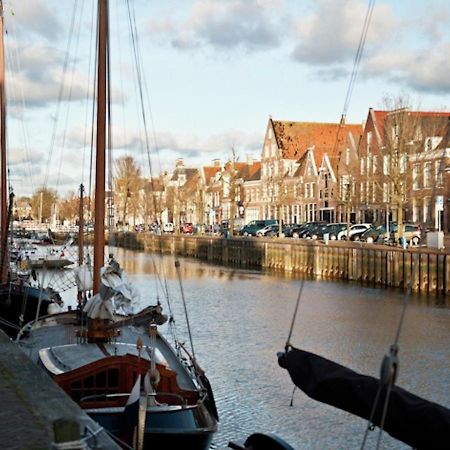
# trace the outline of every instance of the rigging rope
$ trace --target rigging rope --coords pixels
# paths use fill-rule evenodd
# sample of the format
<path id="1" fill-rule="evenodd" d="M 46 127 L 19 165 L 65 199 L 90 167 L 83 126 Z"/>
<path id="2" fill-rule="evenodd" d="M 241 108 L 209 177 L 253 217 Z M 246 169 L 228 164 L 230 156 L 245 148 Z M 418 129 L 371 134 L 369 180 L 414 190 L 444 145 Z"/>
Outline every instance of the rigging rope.
<path id="1" fill-rule="evenodd" d="M 350 103 L 359 68 L 359 67 L 363 52 L 372 15 L 376 0 L 369 0 L 365 18 L 354 62 L 349 82 L 339 125 L 337 129 L 336 138 L 334 146 L 330 157 L 336 156 L 339 144 L 340 132 L 345 125 L 346 117 Z"/>
<path id="2" fill-rule="evenodd" d="M 79 21 L 78 22 L 78 27 L 75 34 L 76 37 L 74 55 L 72 61 L 71 78 L 69 86 L 69 92 L 66 101 L 67 105 L 65 121 L 65 125 L 63 129 L 63 133 L 62 142 L 60 150 L 60 156 L 58 172 L 57 171 L 56 189 L 58 190 L 60 183 L 60 178 L 63 158 L 63 154 L 65 149 L 68 124 L 71 109 L 71 105 L 73 88 L 73 84 L 76 67 L 80 37 L 80 31 L 82 20 L 84 5 L 84 0 L 82 0 L 81 4 Z"/>
<path id="3" fill-rule="evenodd" d="M 294 312 L 289 332 L 288 337 L 286 341 L 285 348 L 286 353 L 291 345 L 290 340 L 293 332 L 293 328 L 295 323 L 299 305 L 302 294 L 304 284 L 304 280 L 302 279 L 301 281 L 298 295 Z"/>
<path id="4" fill-rule="evenodd" d="M 191 330 L 187 309 L 184 293 L 183 285 L 182 282 L 180 268 L 180 264 L 178 260 L 175 261 L 175 266 L 179 283 L 181 295 L 183 303 L 184 308 L 187 327 L 192 353 L 192 359 L 194 363 L 194 366 L 196 366 L 196 360 Z"/>
<path id="5" fill-rule="evenodd" d="M 144 84 L 146 88 L 146 78 L 143 73 L 143 66 L 141 63 L 142 58 L 139 43 L 134 4 L 130 6 L 130 1 L 126 0 L 129 26 L 131 31 L 130 36 L 130 44 L 132 48 L 134 57 L 136 82 L 135 86 L 138 90 L 138 94 L 140 101 L 141 110 L 140 119 L 142 120 L 145 137 L 145 142 L 150 179 L 151 191 L 151 197 L 155 214 L 157 215 L 158 207 L 154 193 L 155 189 L 153 170 L 150 153 L 150 145 L 149 140 L 146 114 L 144 102 Z M 175 331 L 169 292 L 164 267 L 161 267 L 162 275 L 165 281 L 165 285 L 163 291 L 165 295 L 171 317 L 171 327 L 175 343 L 177 340 Z M 152 111 L 147 88 L 147 104 L 149 109 L 152 126 L 156 152 L 159 158 L 158 146 L 157 145 Z M 142 144 L 141 130 L 139 127 L 140 141 Z"/>
<path id="6" fill-rule="evenodd" d="M 65 80 L 69 61 L 69 57 L 73 34 L 74 30 L 76 13 L 77 7 L 77 0 L 75 0 L 73 8 L 71 21 L 69 35 L 65 57 L 63 67 L 62 77 L 59 91 L 56 112 L 50 145 L 47 161 L 47 166 L 43 185 L 45 188 L 48 184 L 48 181 L 50 168 L 50 164 L 52 157 L 55 145 L 57 128 L 59 119 L 60 109 L 64 92 L 65 84 Z"/>
<path id="7" fill-rule="evenodd" d="M 20 126 L 24 148 L 23 163 L 28 169 L 29 178 L 28 179 L 32 192 L 34 192 L 33 169 L 32 158 L 29 141 L 30 143 L 28 128 L 25 120 L 20 120 Z M 22 70 L 20 60 L 18 46 L 6 46 L 5 49 L 6 64 L 10 69 L 11 73 L 14 73 L 15 68 L 16 73 L 20 74 Z M 26 109 L 27 111 L 24 92 L 22 83 L 16 83 L 8 86 L 7 85 L 8 91 L 11 95 L 6 96 L 12 98 L 16 98 L 17 103 L 21 103 L 22 110 L 21 114 L 24 116 Z M 5 36 L 15 35 L 15 21 L 11 19 L 11 28 L 7 27 L 8 31 Z M 7 148 L 10 148 L 9 142 L 10 138 L 9 133 L 7 136 L 8 143 Z M 8 168 L 10 165 L 10 157 L 7 160 Z M 15 92 L 17 89 L 19 93 Z"/>
<path id="8" fill-rule="evenodd" d="M 384 387 L 386 391 L 382 412 L 376 449 L 378 449 L 381 441 L 381 437 L 385 422 L 392 387 L 395 383 L 398 369 L 398 344 L 408 303 L 412 293 L 413 284 L 415 280 L 417 268 L 413 265 L 410 284 L 403 298 L 402 309 L 397 328 L 394 342 L 389 349 L 389 353 L 384 356 L 380 370 L 380 377 L 378 389 L 373 403 L 371 413 L 366 428 L 360 449 L 363 450 L 367 440 L 368 432 L 374 429 L 374 416 Z"/>

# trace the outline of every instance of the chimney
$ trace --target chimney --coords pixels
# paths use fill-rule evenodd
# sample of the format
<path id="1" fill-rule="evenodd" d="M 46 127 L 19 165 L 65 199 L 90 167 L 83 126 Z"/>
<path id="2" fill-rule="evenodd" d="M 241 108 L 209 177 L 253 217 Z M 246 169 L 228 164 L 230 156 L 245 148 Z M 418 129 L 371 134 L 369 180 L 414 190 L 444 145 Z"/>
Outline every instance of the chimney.
<path id="1" fill-rule="evenodd" d="M 220 159 L 216 158 L 218 159 L 213 159 L 213 161 L 212 162 L 214 167 L 221 167 L 221 163 Z"/>
<path id="2" fill-rule="evenodd" d="M 246 156 L 247 164 L 248 165 L 250 166 L 253 165 L 253 159 L 252 155 L 248 155 Z"/>
<path id="3" fill-rule="evenodd" d="M 176 161 L 176 168 L 183 168 L 184 166 L 184 162 L 183 158 L 177 158 Z"/>

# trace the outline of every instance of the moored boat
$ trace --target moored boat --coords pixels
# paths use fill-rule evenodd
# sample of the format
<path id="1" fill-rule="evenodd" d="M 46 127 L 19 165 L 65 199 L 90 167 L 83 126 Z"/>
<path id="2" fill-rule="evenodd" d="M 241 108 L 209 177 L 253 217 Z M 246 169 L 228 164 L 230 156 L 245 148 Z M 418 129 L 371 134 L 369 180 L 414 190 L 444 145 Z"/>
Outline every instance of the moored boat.
<path id="1" fill-rule="evenodd" d="M 52 376 L 55 382 L 95 420 L 115 436 L 129 445 L 133 445 L 133 434 L 137 448 L 179 448 L 208 449 L 217 426 L 218 419 L 213 396 L 205 375 L 182 345 L 176 342 L 174 348 L 158 330 L 167 320 L 160 305 L 151 306 L 134 315 L 127 316 L 112 310 L 113 303 L 121 310 L 127 309 L 127 304 L 122 302 L 123 293 L 133 291 L 126 283 L 116 262 L 112 261 L 102 272 L 101 293 L 91 298 L 84 308 L 46 316 L 25 326 L 18 337 L 18 344 L 30 358 Z M 137 391 L 138 414 L 132 420 L 126 406 L 134 386 Z M 128 299 L 134 298 L 134 292 Z"/>

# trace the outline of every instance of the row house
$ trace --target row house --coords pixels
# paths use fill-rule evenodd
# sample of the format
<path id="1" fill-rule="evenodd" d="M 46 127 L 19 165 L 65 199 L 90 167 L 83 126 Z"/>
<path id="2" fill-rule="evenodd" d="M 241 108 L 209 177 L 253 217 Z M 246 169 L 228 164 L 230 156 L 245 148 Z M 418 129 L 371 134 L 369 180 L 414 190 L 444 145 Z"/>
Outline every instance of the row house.
<path id="1" fill-rule="evenodd" d="M 223 170 L 220 159 L 214 159 L 212 166 L 205 166 L 200 169 L 201 181 L 201 186 L 204 191 L 204 217 L 202 223 L 203 223 L 209 226 L 220 222 L 222 214 L 222 206 L 221 202 L 222 196 L 222 174 Z"/>
<path id="2" fill-rule="evenodd" d="M 449 163 L 450 159 L 449 134 L 450 112 L 435 112 L 413 111 L 405 108 L 389 111 L 378 111 L 370 108 L 357 156 L 359 167 L 355 172 L 355 177 L 358 181 L 359 187 L 356 199 L 360 213 L 359 220 L 366 222 L 405 221 L 423 223 L 426 227 L 448 229 L 448 216 L 444 216 L 444 205 L 449 199 Z"/>
<path id="3" fill-rule="evenodd" d="M 248 156 L 245 162 L 229 161 L 225 164 L 222 179 L 223 183 L 222 212 L 222 221 L 233 222 L 234 226 L 240 225 L 242 226 L 250 220 L 245 213 L 246 195 L 251 196 L 253 193 L 251 188 L 247 185 L 247 190 L 244 187 L 246 183 L 251 185 L 253 181 L 260 179 L 261 165 L 260 161 L 254 161 L 252 157 Z"/>
<path id="4" fill-rule="evenodd" d="M 192 206 L 192 197 L 190 194 L 189 188 L 193 182 L 191 180 L 197 176 L 198 169 L 185 167 L 183 158 L 178 158 L 176 161 L 176 166 L 169 180 L 166 180 L 165 213 L 168 222 L 172 222 L 178 224 L 188 222 L 188 216 L 192 217 L 193 213 Z"/>
<path id="5" fill-rule="evenodd" d="M 450 156 L 449 141 L 449 113 L 414 112 L 404 109 L 388 111 L 370 109 L 363 125 L 355 124 L 277 121 L 270 118 L 266 128 L 260 162 L 248 158 L 246 162 L 229 161 L 224 165 L 217 159 L 210 165 L 195 169 L 185 168 L 182 158 L 177 160 L 174 172 L 161 180 L 163 190 L 158 197 L 165 206 L 165 215 L 161 221 L 188 222 L 210 225 L 227 221 L 247 223 L 252 220 L 281 218 L 286 224 L 320 220 L 328 222 L 383 222 L 388 219 L 397 221 L 400 213 L 404 220 L 423 223 L 437 228 L 442 225 L 447 229 L 449 221 L 442 213 L 449 197 Z"/>
<path id="6" fill-rule="evenodd" d="M 266 128 L 261 160 L 261 179 L 259 185 L 260 201 L 251 200 L 246 195 L 246 210 L 251 210 L 253 218 L 263 219 L 280 218 L 286 223 L 301 223 L 306 221 L 323 220 L 331 222 L 336 220 L 339 201 L 336 194 L 337 179 L 336 172 L 339 156 L 351 133 L 359 141 L 362 131 L 361 125 L 327 123 L 275 121 L 271 117 Z"/>

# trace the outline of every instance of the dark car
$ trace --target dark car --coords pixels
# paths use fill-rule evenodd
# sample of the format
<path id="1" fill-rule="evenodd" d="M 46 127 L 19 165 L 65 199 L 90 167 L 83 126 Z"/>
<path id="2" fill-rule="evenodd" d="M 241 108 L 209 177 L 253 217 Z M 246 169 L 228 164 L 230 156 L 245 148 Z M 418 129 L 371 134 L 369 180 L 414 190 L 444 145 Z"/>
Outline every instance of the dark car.
<path id="1" fill-rule="evenodd" d="M 323 236 L 322 228 L 327 225 L 325 222 L 310 222 L 303 232 L 300 235 L 301 238 L 308 239 L 317 239 L 318 235 L 322 234 Z"/>
<path id="2" fill-rule="evenodd" d="M 372 227 L 360 235 L 360 240 L 364 242 L 373 242 L 382 243 L 388 240 L 386 224 L 382 224 L 380 225 Z M 390 223 L 389 229 L 391 230 L 394 224 Z"/>
<path id="3" fill-rule="evenodd" d="M 288 237 L 299 238 L 304 230 L 305 230 L 308 224 L 306 223 L 302 223 L 304 224 L 297 224 L 291 227 L 287 235 L 286 236 Z"/>
<path id="4" fill-rule="evenodd" d="M 322 231 L 320 236 L 317 236 L 317 238 L 323 239 L 325 234 L 328 234 L 328 239 L 332 240 L 336 240 L 338 236 L 338 234 L 342 231 L 347 228 L 347 223 L 330 223 L 323 227 L 321 231 Z"/>
<path id="5" fill-rule="evenodd" d="M 273 219 L 269 219 L 265 220 L 254 220 L 250 222 L 242 228 L 240 229 L 239 234 L 245 236 L 256 236 L 256 233 L 268 225 L 275 224 L 277 223 L 277 220 Z"/>
<path id="6" fill-rule="evenodd" d="M 268 225 L 260 230 L 257 231 L 256 236 L 259 237 L 264 237 L 262 236 L 271 237 L 278 237 L 279 235 L 279 224 L 270 224 L 272 225 Z M 289 230 L 289 226 L 283 224 L 282 229 L 282 237 L 285 237 Z"/>

